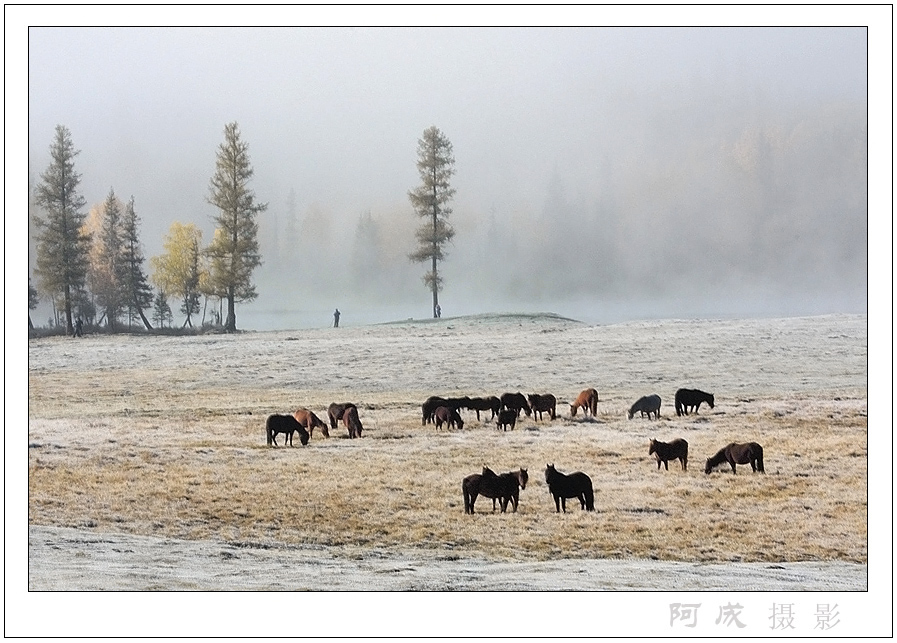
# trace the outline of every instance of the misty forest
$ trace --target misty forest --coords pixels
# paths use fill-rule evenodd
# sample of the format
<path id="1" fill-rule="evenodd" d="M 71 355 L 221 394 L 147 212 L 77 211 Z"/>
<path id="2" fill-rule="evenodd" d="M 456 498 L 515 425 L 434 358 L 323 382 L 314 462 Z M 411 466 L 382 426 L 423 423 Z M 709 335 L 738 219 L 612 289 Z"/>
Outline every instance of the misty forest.
<path id="1" fill-rule="evenodd" d="M 329 188 L 316 193 L 315 157 L 292 169 L 272 164 L 271 149 L 291 142 L 272 138 L 269 129 L 229 122 L 219 149 L 208 143 L 186 178 L 159 172 L 148 195 L 146 175 L 132 184 L 113 184 L 119 168 L 101 177 L 94 161 L 85 174 L 79 160 L 94 156 L 92 138 L 65 124 L 76 200 L 58 207 L 51 201 L 56 155 L 31 154 L 29 322 L 74 332 L 74 318 L 108 331 L 168 328 L 264 329 L 329 325 L 331 310 L 340 306 L 350 324 L 403 318 L 519 310 L 555 310 L 587 321 L 613 321 L 615 316 L 799 314 L 865 311 L 867 219 L 867 128 L 865 99 L 852 97 L 775 96 L 746 86 L 692 79 L 689 84 L 666 82 L 635 89 L 619 84 L 600 90 L 587 83 L 557 101 L 557 120 L 544 132 L 496 130 L 495 143 L 482 136 L 483 122 L 465 128 L 459 117 L 420 130 L 410 118 L 401 138 L 363 152 L 368 168 L 352 160 L 343 176 L 329 177 Z M 161 210 L 157 193 L 167 191 L 194 205 Z M 364 187 L 384 175 L 378 154 L 399 172 L 364 195 Z M 59 234 L 65 236 L 79 266 L 63 266 Z M 76 225 L 53 232 L 52 220 L 67 208 Z M 438 134 L 442 152 L 426 151 L 427 132 Z M 524 171 L 517 176 L 507 163 L 514 157 Z M 53 131 L 39 133 L 53 151 Z M 341 132 L 326 128 L 336 148 Z M 89 186 L 106 185 L 102 194 L 83 189 Z M 518 106 L 500 106 L 514 116 Z"/>

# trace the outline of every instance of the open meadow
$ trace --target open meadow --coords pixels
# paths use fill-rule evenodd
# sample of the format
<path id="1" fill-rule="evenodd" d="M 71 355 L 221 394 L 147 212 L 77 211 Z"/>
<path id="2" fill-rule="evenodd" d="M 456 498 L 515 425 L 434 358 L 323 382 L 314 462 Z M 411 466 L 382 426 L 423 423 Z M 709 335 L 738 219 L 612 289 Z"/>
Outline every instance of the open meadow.
<path id="1" fill-rule="evenodd" d="M 596 326 L 547 315 L 492 315 L 354 327 L 182 337 L 129 335 L 39 339 L 29 341 L 29 587 L 35 589 L 219 589 L 267 588 L 278 589 L 539 589 L 664 588 L 667 581 L 643 570 L 681 563 L 695 572 L 694 589 L 866 589 L 867 535 L 867 331 L 865 314 L 776 319 L 646 321 Z M 492 396 L 506 392 L 551 393 L 559 399 L 557 420 L 522 417 L 513 431 L 497 431 L 493 422 L 462 409 L 463 431 L 422 426 L 420 404 L 429 396 Z M 264 428 L 266 415 L 307 407 L 325 420 L 330 402 L 355 402 L 365 430 L 361 439 L 350 440 L 341 425 L 327 440 L 317 429 L 307 446 L 267 447 Z M 460 481 L 485 465 L 498 472 L 528 468 L 529 480 L 516 513 L 493 513 L 490 499 L 479 498 L 475 515 L 465 515 Z M 583 512 L 574 498 L 559 515 L 543 478 L 547 462 L 563 472 L 584 471 L 595 488 L 595 512 Z M 730 442 L 756 441 L 764 447 L 765 474 L 722 466 L 705 476 L 704 460 Z M 665 471 L 648 454 L 649 439 L 689 441 L 689 467 L 683 472 L 675 459 Z M 716 408 L 677 418 L 672 399 L 680 386 L 714 393 Z M 598 417 L 570 416 L 569 403 L 588 386 L 599 391 Z M 654 392 L 663 399 L 659 420 L 626 417 L 635 399 Z M 728 575 L 721 571 L 749 564 L 764 573 Z M 591 564 L 604 564 L 604 577 L 589 573 Z M 624 572 L 627 561 L 637 566 L 637 575 Z M 114 555 L 121 542 L 130 555 Z M 205 558 L 189 547 L 203 545 Z"/>

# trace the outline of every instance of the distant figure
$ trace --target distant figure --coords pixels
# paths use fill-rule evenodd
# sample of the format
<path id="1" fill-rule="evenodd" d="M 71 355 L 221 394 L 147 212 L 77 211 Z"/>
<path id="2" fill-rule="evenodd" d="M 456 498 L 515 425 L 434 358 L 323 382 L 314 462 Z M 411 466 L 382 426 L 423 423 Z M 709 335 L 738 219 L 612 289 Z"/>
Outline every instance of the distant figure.
<path id="1" fill-rule="evenodd" d="M 332 327 L 337 328 L 339 327 L 340 312 L 337 307 L 333 315 L 334 319 L 334 323 Z"/>
<path id="2" fill-rule="evenodd" d="M 75 325 L 74 333 L 76 337 L 82 337 L 83 324 L 82 320 L 79 316 L 76 320 Z"/>
<path id="3" fill-rule="evenodd" d="M 441 306 L 438 304 L 437 304 L 435 309 L 437 318 L 441 318 Z"/>

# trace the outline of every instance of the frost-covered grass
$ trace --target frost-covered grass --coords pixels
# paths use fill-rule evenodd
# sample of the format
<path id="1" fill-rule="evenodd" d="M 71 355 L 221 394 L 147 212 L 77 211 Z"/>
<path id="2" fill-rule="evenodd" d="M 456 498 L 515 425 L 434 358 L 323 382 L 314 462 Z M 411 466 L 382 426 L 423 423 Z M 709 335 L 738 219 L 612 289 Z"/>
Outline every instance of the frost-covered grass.
<path id="1" fill-rule="evenodd" d="M 867 465 L 866 316 L 833 316 L 776 320 L 656 321 L 592 327 L 555 316 L 492 316 L 350 328 L 188 337 L 113 336 L 31 340 L 29 350 L 29 519 L 32 524 L 84 527 L 99 531 L 247 542 L 431 549 L 519 560 L 598 557 L 706 561 L 866 560 Z M 555 422 L 522 419 L 513 432 L 501 432 L 464 410 L 465 430 L 437 432 L 432 425 L 421 426 L 420 403 L 429 395 L 494 395 L 514 391 L 554 393 L 561 402 Z M 339 428 L 328 441 L 316 433 L 309 445 L 274 449 L 265 446 L 264 417 L 306 406 L 325 419 L 329 402 L 358 403 L 365 437 L 350 441 Z M 480 497 L 475 517 L 464 515 L 460 480 L 485 464 L 501 472 L 525 466 L 531 475 L 517 514 L 491 515 L 491 501 Z M 543 479 L 546 462 L 565 472 L 583 470 L 593 479 L 596 512 L 581 512 L 575 500 L 558 516 Z M 730 441 L 756 441 L 764 446 L 766 475 L 752 474 L 749 465 L 703 474 L 704 460 Z M 682 473 L 676 460 L 660 472 L 648 454 L 648 439 L 685 438 L 689 443 L 689 469 Z M 682 385 L 715 393 L 716 409 L 701 407 L 699 415 L 676 418 L 672 395 Z M 569 403 L 581 389 L 594 386 L 600 392 L 599 417 L 569 417 Z M 664 398 L 660 421 L 625 417 L 634 399 L 651 392 Z"/>

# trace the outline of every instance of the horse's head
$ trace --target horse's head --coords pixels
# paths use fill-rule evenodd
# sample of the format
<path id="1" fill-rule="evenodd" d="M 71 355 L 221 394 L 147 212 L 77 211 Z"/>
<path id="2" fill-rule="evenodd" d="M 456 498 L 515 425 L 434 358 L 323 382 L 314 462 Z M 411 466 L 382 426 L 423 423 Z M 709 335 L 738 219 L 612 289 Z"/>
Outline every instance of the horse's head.
<path id="1" fill-rule="evenodd" d="M 553 464 L 548 464 L 546 465 L 545 476 L 546 482 L 549 482 L 550 477 L 554 474 L 557 473 Z"/>
<path id="2" fill-rule="evenodd" d="M 713 394 L 709 394 L 708 399 L 708 404 L 711 409 L 715 408 L 714 407 L 714 396 Z"/>
<path id="3" fill-rule="evenodd" d="M 710 474 L 712 469 L 711 459 L 709 457 L 706 461 L 705 466 L 705 471 L 704 469 L 705 474 Z"/>
<path id="4" fill-rule="evenodd" d="M 634 414 L 634 410 L 632 409 L 630 409 L 627 413 L 628 419 L 630 420 L 633 418 Z"/>
<path id="5" fill-rule="evenodd" d="M 652 438 L 650 440 L 649 455 L 655 453 L 657 449 L 657 445 L 656 440 Z"/>
<path id="6" fill-rule="evenodd" d="M 310 437 L 308 432 L 302 431 L 304 432 L 300 432 L 300 439 L 301 443 L 303 446 L 307 445 L 309 441 L 309 437 Z"/>
<path id="7" fill-rule="evenodd" d="M 575 417 L 578 409 L 578 406 L 574 404 L 570 404 L 570 409 L 571 417 Z"/>
<path id="8" fill-rule="evenodd" d="M 528 481 L 528 474 L 526 469 L 521 468 L 518 473 L 518 478 L 520 485 L 521 489 L 525 489 Z"/>

